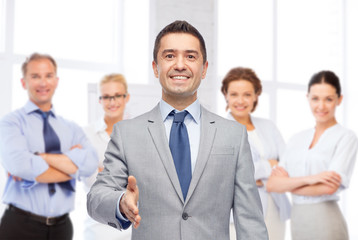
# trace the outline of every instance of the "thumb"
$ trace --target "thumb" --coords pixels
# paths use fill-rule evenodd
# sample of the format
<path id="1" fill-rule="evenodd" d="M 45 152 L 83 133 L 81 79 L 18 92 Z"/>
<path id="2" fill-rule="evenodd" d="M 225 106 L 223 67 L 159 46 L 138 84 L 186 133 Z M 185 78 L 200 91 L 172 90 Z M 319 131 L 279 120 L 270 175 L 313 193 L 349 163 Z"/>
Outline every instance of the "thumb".
<path id="1" fill-rule="evenodd" d="M 134 176 L 130 176 L 129 175 L 128 180 L 127 190 L 134 192 L 135 191 L 137 186 L 136 183 L 136 178 Z"/>

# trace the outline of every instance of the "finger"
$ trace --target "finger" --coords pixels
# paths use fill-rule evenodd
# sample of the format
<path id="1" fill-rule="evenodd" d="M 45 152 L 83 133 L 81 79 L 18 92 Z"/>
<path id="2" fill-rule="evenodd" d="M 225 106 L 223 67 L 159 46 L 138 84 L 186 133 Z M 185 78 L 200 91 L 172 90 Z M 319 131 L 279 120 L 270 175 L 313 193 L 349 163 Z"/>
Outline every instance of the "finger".
<path id="1" fill-rule="evenodd" d="M 341 182 L 341 176 L 339 174 L 335 173 L 334 175 L 334 179 L 340 182 Z"/>
<path id="2" fill-rule="evenodd" d="M 333 184 L 338 187 L 342 184 L 341 183 L 340 179 L 334 178 L 333 178 L 329 181 L 333 183 L 331 184 Z"/>
<path id="3" fill-rule="evenodd" d="M 135 229 L 137 229 L 138 228 L 140 224 L 141 218 L 138 214 L 135 219 L 135 222 L 133 224 Z"/>
<path id="4" fill-rule="evenodd" d="M 341 183 L 341 178 L 339 174 L 333 172 L 333 173 L 330 174 L 328 178 L 327 176 L 327 181 L 329 181 L 333 183 L 334 183 L 334 184 L 339 186 Z"/>
<path id="5" fill-rule="evenodd" d="M 136 178 L 134 176 L 130 176 L 129 175 L 128 180 L 127 190 L 134 192 L 135 191 L 137 187 L 136 182 Z"/>
<path id="6" fill-rule="evenodd" d="M 140 221 L 140 217 L 138 218 L 139 215 L 137 211 L 137 213 L 133 213 L 133 211 L 132 211 L 128 208 L 127 207 L 126 216 L 129 221 L 131 221 L 134 225 L 134 223 L 138 223 Z"/>
<path id="7" fill-rule="evenodd" d="M 330 186 L 330 187 L 337 188 L 339 187 L 341 183 L 340 182 L 340 181 L 335 178 L 331 177 L 330 178 L 326 178 L 324 181 L 324 183 Z"/>
<path id="8" fill-rule="evenodd" d="M 135 215 L 137 215 L 139 211 L 137 205 L 136 194 L 132 192 L 128 191 L 126 191 L 123 197 L 123 210 L 126 215 L 131 218 L 135 218 Z"/>
<path id="9" fill-rule="evenodd" d="M 125 214 L 126 217 L 130 222 L 135 223 L 136 215 L 131 212 L 132 211 L 127 211 Z"/>
<path id="10" fill-rule="evenodd" d="M 135 220 L 135 214 L 131 211 L 130 210 L 127 205 L 127 204 L 123 202 L 123 204 L 121 210 L 121 211 L 125 218 L 126 218 L 131 222 L 133 223 Z"/>

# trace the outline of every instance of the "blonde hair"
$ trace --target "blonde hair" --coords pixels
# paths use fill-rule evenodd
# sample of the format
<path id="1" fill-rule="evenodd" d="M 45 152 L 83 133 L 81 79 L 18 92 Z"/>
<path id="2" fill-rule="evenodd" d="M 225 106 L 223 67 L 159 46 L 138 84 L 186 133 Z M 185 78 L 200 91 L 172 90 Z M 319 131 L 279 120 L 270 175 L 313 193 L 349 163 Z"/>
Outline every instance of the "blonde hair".
<path id="1" fill-rule="evenodd" d="M 109 82 L 117 82 L 123 84 L 126 93 L 128 92 L 128 88 L 127 83 L 125 77 L 121 74 L 112 73 L 112 74 L 105 75 L 101 80 L 99 85 L 101 86 Z"/>

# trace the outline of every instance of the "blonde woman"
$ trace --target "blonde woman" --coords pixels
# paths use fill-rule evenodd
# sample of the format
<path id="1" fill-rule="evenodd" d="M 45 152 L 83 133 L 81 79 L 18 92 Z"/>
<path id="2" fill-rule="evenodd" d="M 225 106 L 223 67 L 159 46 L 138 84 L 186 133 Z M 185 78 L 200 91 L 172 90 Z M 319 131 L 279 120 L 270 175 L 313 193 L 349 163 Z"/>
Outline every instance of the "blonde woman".
<path id="1" fill-rule="evenodd" d="M 111 135 L 114 124 L 122 120 L 124 115 L 125 106 L 129 100 L 130 96 L 127 90 L 127 83 L 123 75 L 119 74 L 111 74 L 103 77 L 103 78 L 100 82 L 100 91 L 99 102 L 103 108 L 104 114 L 103 118 L 99 119 L 96 123 L 85 128 L 84 131 L 94 147 L 96 148 L 98 156 L 98 171 L 90 177 L 84 180 L 85 191 L 88 192 L 95 181 L 98 172 L 103 170 L 103 166 L 104 154 Z M 95 221 L 87 215 L 85 220 L 84 239 L 87 240 L 129 240 L 131 236 L 131 230 L 119 231 L 111 227 Z"/>
<path id="2" fill-rule="evenodd" d="M 346 223 L 337 203 L 340 191 L 348 187 L 355 162 L 358 145 L 358 141 L 355 134 L 338 123 L 335 116 L 335 111 L 342 101 L 341 88 L 339 79 L 332 71 L 322 71 L 313 75 L 309 83 L 307 97 L 312 113 L 315 119 L 315 126 L 294 136 L 288 143 L 280 167 L 275 168 L 267 184 L 268 191 L 281 192 L 291 192 L 293 201 L 291 221 L 292 240 L 334 240 L 338 239 L 343 240 L 349 239 Z"/>
<path id="3" fill-rule="evenodd" d="M 230 70 L 222 81 L 222 86 L 221 90 L 224 95 L 227 102 L 227 108 L 229 111 L 228 118 L 236 121 L 246 126 L 253 159 L 255 168 L 255 178 L 259 192 L 266 224 L 270 240 L 284 240 L 285 234 L 285 220 L 289 219 L 290 211 L 290 204 L 287 198 L 284 194 L 268 193 L 266 190 L 266 182 L 270 175 L 273 167 L 277 165 L 280 157 L 284 149 L 285 145 L 280 133 L 275 125 L 269 120 L 250 116 L 257 106 L 259 97 L 262 91 L 262 86 L 260 80 L 252 69 L 239 67 Z"/>

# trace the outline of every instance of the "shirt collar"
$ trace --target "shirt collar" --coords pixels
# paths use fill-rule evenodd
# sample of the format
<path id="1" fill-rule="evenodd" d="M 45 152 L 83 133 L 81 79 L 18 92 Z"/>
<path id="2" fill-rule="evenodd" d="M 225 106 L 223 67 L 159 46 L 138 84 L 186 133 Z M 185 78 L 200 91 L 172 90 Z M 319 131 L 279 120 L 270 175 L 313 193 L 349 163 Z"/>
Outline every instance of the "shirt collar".
<path id="1" fill-rule="evenodd" d="M 231 111 L 230 110 L 227 114 L 227 119 L 231 120 L 235 120 L 233 116 L 232 115 Z"/>
<path id="2" fill-rule="evenodd" d="M 107 129 L 107 125 L 104 120 L 104 118 L 99 119 L 98 121 L 96 121 L 94 125 L 96 133 L 97 132 L 103 132 Z"/>
<path id="3" fill-rule="evenodd" d="M 201 109 L 200 104 L 198 99 L 195 101 L 184 110 L 187 110 L 190 114 L 192 118 L 193 118 L 196 123 L 198 123 L 200 122 L 201 114 Z M 168 116 L 171 111 L 174 110 L 177 112 L 180 112 L 174 108 L 169 104 L 162 99 L 160 101 L 160 110 L 163 121 L 164 122 Z"/>
<path id="4" fill-rule="evenodd" d="M 36 105 L 30 100 L 28 100 L 24 107 L 26 114 L 29 114 L 39 109 L 40 108 Z M 56 118 L 56 115 L 55 110 L 53 106 L 53 104 L 51 108 L 50 112 L 51 110 L 51 115 Z"/>

